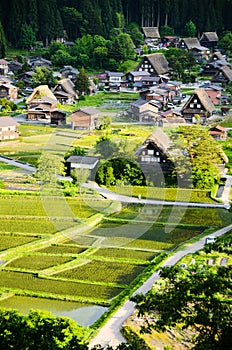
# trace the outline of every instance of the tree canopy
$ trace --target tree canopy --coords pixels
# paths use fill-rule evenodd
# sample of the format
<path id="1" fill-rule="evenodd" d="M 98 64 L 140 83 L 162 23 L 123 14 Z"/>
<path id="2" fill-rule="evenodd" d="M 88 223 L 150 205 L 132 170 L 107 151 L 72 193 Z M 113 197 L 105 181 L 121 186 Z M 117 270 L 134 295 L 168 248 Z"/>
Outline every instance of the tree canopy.
<path id="1" fill-rule="evenodd" d="M 21 28 L 23 24 L 30 25 L 37 39 L 47 45 L 52 41 L 62 37 L 69 40 L 74 41 L 82 36 L 87 34 L 96 35 L 100 35 L 108 39 L 116 27 L 122 30 L 127 30 L 127 26 L 131 23 L 135 23 L 140 28 L 144 26 L 157 26 L 160 28 L 166 26 L 173 28 L 174 32 L 179 35 L 184 35 L 185 25 L 191 21 L 196 27 L 196 33 L 201 33 L 204 31 L 217 31 L 221 35 L 223 30 L 232 30 L 230 13 L 232 12 L 232 2 L 229 0 L 177 0 L 173 1 L 167 0 L 163 1 L 159 0 L 113 0 L 115 1 L 103 0 L 99 1 L 95 0 L 76 1 L 70 0 L 2 0 L 0 3 L 0 17 L 7 41 L 14 46 L 19 47 L 20 42 Z M 140 42 L 141 37 L 136 30 L 128 27 L 128 31 L 134 39 L 136 44 Z"/>
<path id="2" fill-rule="evenodd" d="M 160 275 L 162 280 L 155 284 L 153 290 L 149 292 L 146 296 L 140 295 L 135 296 L 132 300 L 136 302 L 139 311 L 139 315 L 146 315 L 148 312 L 153 315 L 155 320 L 146 324 L 143 329 L 144 332 L 154 329 L 163 331 L 169 328 L 177 325 L 184 329 L 190 328 L 195 330 L 195 336 L 190 340 L 194 345 L 194 349 L 201 350 L 215 350 L 232 349 L 231 343 L 232 329 L 231 319 L 232 315 L 232 306 L 228 298 L 231 294 L 232 288 L 231 280 L 232 274 L 231 266 L 220 266 L 215 269 L 196 265 L 192 265 L 187 268 L 173 267 L 166 267 L 162 269 Z"/>
<path id="3" fill-rule="evenodd" d="M 223 152 L 221 147 L 213 138 L 209 133 L 208 129 L 203 126 L 198 124 L 199 125 L 192 125 L 187 128 L 183 127 L 179 127 L 177 133 L 173 134 L 172 141 L 172 145 L 170 149 L 171 159 L 175 165 L 174 176 L 178 175 L 190 182 L 194 188 L 211 190 L 215 184 L 219 182 L 220 177 L 219 164 L 223 163 Z M 179 152 L 174 151 L 178 148 Z"/>

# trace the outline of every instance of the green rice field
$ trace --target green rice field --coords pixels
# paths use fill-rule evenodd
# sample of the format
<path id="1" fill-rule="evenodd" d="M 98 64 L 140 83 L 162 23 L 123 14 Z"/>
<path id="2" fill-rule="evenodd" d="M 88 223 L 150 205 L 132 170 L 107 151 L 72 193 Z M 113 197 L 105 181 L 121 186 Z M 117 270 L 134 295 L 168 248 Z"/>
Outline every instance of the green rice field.
<path id="1" fill-rule="evenodd" d="M 168 252 L 183 242 L 203 233 L 205 229 L 222 227 L 231 223 L 231 212 L 220 209 L 201 209 L 197 208 L 137 205 L 124 205 L 121 211 L 105 217 L 100 223 L 95 219 L 102 216 L 94 214 L 101 213 L 109 206 L 109 202 L 93 196 L 69 198 L 61 197 L 42 197 L 34 195 L 11 195 L 1 195 L 0 200 L 1 211 L 0 254 L 4 252 L 0 267 L 0 296 L 9 293 L 34 297 L 43 297 L 61 300 L 72 300 L 97 304 L 105 304 L 110 305 L 116 297 L 120 298 L 121 292 L 130 290 L 136 281 L 139 281 L 155 259 L 163 252 Z M 88 226 L 91 220 L 98 222 L 94 227 Z"/>

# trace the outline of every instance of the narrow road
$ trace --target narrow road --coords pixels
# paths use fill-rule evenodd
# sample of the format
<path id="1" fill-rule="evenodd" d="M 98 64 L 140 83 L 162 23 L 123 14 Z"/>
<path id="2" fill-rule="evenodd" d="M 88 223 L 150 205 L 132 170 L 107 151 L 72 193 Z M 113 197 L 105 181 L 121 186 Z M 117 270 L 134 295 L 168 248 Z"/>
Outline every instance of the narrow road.
<path id="1" fill-rule="evenodd" d="M 132 315 L 135 310 L 135 303 L 130 301 L 126 301 L 101 329 L 95 338 L 90 342 L 89 349 L 98 344 L 99 344 L 103 347 L 110 345 L 114 347 L 126 341 L 121 334 L 120 330 L 122 327 L 124 322 Z M 188 254 L 193 253 L 203 248 L 205 243 L 205 238 L 203 237 L 196 242 L 190 244 L 181 250 L 176 252 L 171 256 L 165 260 L 161 267 L 168 266 L 172 266 L 176 264 L 181 258 Z M 133 293 L 133 296 L 139 294 L 145 294 L 151 289 L 153 285 L 159 278 L 159 271 L 157 271 L 140 287 Z M 215 237 L 219 237 L 232 229 L 232 224 L 228 226 L 217 231 L 213 234 Z"/>
<path id="2" fill-rule="evenodd" d="M 229 209 L 230 207 L 229 201 L 227 199 L 226 203 L 221 203 L 223 204 L 217 203 L 213 204 L 209 203 L 198 203 L 190 202 L 168 201 L 162 200 L 144 199 L 140 199 L 135 197 L 131 197 L 119 194 L 98 186 L 95 182 L 88 182 L 90 183 L 83 184 L 83 186 L 92 189 L 96 191 L 105 198 L 112 200 L 114 200 L 125 203 L 151 204 L 154 205 L 172 206 L 193 207 L 212 208 L 216 208 Z"/>

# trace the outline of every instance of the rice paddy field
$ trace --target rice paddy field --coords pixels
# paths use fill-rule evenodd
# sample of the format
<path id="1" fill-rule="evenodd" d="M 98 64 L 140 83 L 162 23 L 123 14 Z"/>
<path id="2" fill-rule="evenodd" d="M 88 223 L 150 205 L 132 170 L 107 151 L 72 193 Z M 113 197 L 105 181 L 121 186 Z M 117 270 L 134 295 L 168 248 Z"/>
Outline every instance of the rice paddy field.
<path id="1" fill-rule="evenodd" d="M 221 209 L 180 208 L 142 205 L 125 205 L 120 212 L 106 216 L 95 226 L 88 225 L 92 219 L 103 212 L 111 203 L 93 196 L 69 198 L 47 197 L 42 197 L 34 195 L 17 195 L 9 194 L 0 196 L 1 215 L 0 244 L 0 308 L 1 306 L 1 297 L 9 296 L 9 304 L 12 295 L 32 297 L 54 299 L 72 302 L 86 303 L 93 305 L 109 306 L 122 295 L 129 294 L 138 281 L 143 279 L 147 269 L 154 265 L 157 258 L 161 253 L 170 251 L 180 244 L 201 234 L 207 229 L 212 228 L 216 229 L 231 223 L 231 212 Z M 8 303 L 5 298 L 4 307 Z M 82 230 L 78 231 L 81 224 Z"/>

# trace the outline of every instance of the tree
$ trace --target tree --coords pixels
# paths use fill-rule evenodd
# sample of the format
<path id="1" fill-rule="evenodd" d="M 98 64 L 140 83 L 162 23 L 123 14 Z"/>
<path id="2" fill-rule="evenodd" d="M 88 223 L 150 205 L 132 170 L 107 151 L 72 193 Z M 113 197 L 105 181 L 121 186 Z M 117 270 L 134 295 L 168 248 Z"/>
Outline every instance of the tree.
<path id="1" fill-rule="evenodd" d="M 0 309 L 0 340 L 1 348 L 5 350 L 15 349 L 20 350 L 32 350 L 36 349 L 41 350 L 58 350 L 62 349 L 73 350 L 77 349 L 80 350 L 87 350 L 88 348 L 83 340 L 84 328 L 78 325 L 72 320 L 67 318 L 61 317 L 56 318 L 52 315 L 50 313 L 36 310 L 31 310 L 28 315 L 21 315 L 18 311 L 14 310 Z"/>
<path id="2" fill-rule="evenodd" d="M 43 182 L 43 183 L 54 184 L 57 182 L 57 175 L 63 175 L 64 173 L 64 164 L 60 158 L 57 156 L 46 152 L 41 155 L 41 156 L 38 162 L 37 176 L 39 180 Z"/>
<path id="3" fill-rule="evenodd" d="M 110 129 L 110 128 L 112 121 L 112 117 L 108 115 L 104 115 L 100 117 L 99 120 L 99 129 L 102 130 L 106 130 Z"/>
<path id="4" fill-rule="evenodd" d="M 200 124 L 190 126 L 187 128 L 179 127 L 177 134 L 173 135 L 171 149 L 175 151 L 171 153 L 170 159 L 175 165 L 174 173 L 181 176 L 187 180 L 190 180 L 190 175 L 193 188 L 206 189 L 210 190 L 213 186 L 219 182 L 220 174 L 218 165 L 222 163 L 223 153 L 221 146 L 212 138 L 207 129 Z M 175 152 L 178 148 L 179 152 Z"/>
<path id="5" fill-rule="evenodd" d="M 43 67 L 36 67 L 32 77 L 33 84 L 35 87 L 41 85 L 49 85 L 47 86 L 52 87 L 55 85 L 55 81 L 52 70 L 42 66 Z"/>
<path id="6" fill-rule="evenodd" d="M 113 156 L 113 155 L 117 153 L 118 149 L 118 148 L 117 144 L 112 141 L 108 136 L 101 136 L 96 142 L 95 148 L 95 152 L 100 154 L 102 158 L 106 159 Z"/>
<path id="7" fill-rule="evenodd" d="M 5 36 L 4 32 L 1 21 L 0 24 L 0 58 L 4 58 L 6 54 L 7 45 Z"/>
<path id="8" fill-rule="evenodd" d="M 184 27 L 184 32 L 187 37 L 195 37 L 197 32 L 196 27 L 196 26 L 191 20 L 187 22 Z"/>
<path id="9" fill-rule="evenodd" d="M 137 303 L 139 315 L 144 315 L 148 312 L 152 312 L 155 318 L 155 321 L 144 326 L 143 331 L 148 333 L 151 329 L 162 330 L 178 325 L 185 329 L 195 329 L 195 335 L 190 341 L 195 344 L 194 349 L 215 350 L 232 349 L 231 343 L 232 329 L 231 319 L 232 315 L 232 306 L 227 297 L 231 294 L 232 286 L 231 282 L 232 272 L 231 266 L 225 267 L 220 266 L 216 268 L 203 267 L 202 265 L 193 265 L 185 269 L 177 267 L 166 267 L 162 269 L 160 274 L 161 280 L 155 284 L 152 290 L 146 296 L 142 295 L 137 295 L 131 299 Z"/>
<path id="10" fill-rule="evenodd" d="M 74 184 L 76 184 L 80 187 L 81 185 L 87 181 L 90 176 L 90 172 L 89 169 L 79 169 L 75 168 L 71 173 L 71 176 L 73 179 Z"/>
<path id="11" fill-rule="evenodd" d="M 171 27 L 167 25 L 165 25 L 161 27 L 160 30 L 160 34 L 161 38 L 165 37 L 166 36 L 173 36 L 174 34 L 174 29 Z"/>
<path id="12" fill-rule="evenodd" d="M 86 75 L 84 67 L 82 67 L 76 79 L 75 83 L 75 87 L 79 94 L 83 94 L 88 93 L 90 84 L 87 74 Z"/>
<path id="13" fill-rule="evenodd" d="M 218 43 L 218 47 L 223 50 L 224 50 L 227 55 L 231 57 L 232 57 L 232 32 L 226 32 L 220 39 Z"/>
<path id="14" fill-rule="evenodd" d="M 25 23 L 24 23 L 21 28 L 21 33 L 19 41 L 19 45 L 21 48 L 29 50 L 30 49 L 35 45 L 36 41 L 36 37 L 35 33 L 30 25 L 28 25 Z"/>
<path id="15" fill-rule="evenodd" d="M 100 166 L 97 172 L 96 177 L 96 182 L 101 185 L 102 184 L 107 186 L 114 185 L 117 183 L 129 184 L 133 186 L 137 186 L 141 185 L 142 186 L 146 185 L 146 181 L 145 177 L 143 173 L 136 163 L 122 158 L 113 158 L 113 159 L 105 162 Z"/>
<path id="16" fill-rule="evenodd" d="M 75 59 L 73 57 L 67 50 L 60 49 L 57 51 L 51 56 L 51 60 L 52 64 L 56 67 L 62 67 L 65 65 L 72 65 L 75 63 Z"/>
<path id="17" fill-rule="evenodd" d="M 87 151 L 85 149 L 78 146 L 75 147 L 67 152 L 64 157 L 65 160 L 67 160 L 70 156 L 75 155 L 81 155 L 79 156 L 86 155 L 87 153 Z"/>

